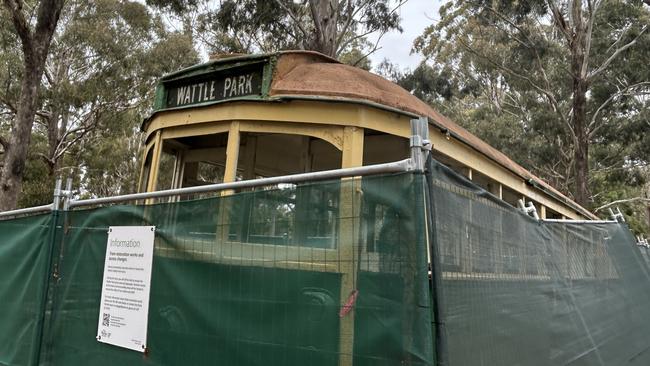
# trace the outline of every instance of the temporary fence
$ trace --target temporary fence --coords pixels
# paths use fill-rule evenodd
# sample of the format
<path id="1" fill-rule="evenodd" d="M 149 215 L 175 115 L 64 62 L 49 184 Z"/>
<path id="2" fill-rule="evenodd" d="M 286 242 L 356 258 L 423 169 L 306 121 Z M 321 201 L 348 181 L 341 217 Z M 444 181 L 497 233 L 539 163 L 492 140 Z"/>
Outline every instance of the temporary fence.
<path id="1" fill-rule="evenodd" d="M 25 218 L 21 218 L 5 221 L 0 221 L 0 365 L 33 365 L 40 344 L 39 337 L 44 311 L 43 307 L 44 301 L 43 296 L 47 285 L 48 263 L 48 251 L 51 246 L 54 226 L 52 215 L 42 215 Z"/>
<path id="2" fill-rule="evenodd" d="M 431 161 L 428 169 L 433 250 L 439 320 L 438 349 L 440 364 L 453 365 L 650 365 L 650 281 L 648 264 L 626 225 L 616 221 L 603 222 L 539 221 L 514 210 L 484 190 L 440 164 Z"/>
<path id="3" fill-rule="evenodd" d="M 0 221 L 0 365 L 266 365 L 591 365 L 647 365 L 650 361 L 650 276 L 646 253 L 637 247 L 626 225 L 618 222 L 552 222 L 536 220 L 515 209 L 430 158 L 424 173 L 422 157 L 415 153 L 411 160 L 371 167 L 224 184 L 217 186 L 79 201 L 66 201 L 61 211 L 58 202 L 22 214 L 56 208 L 52 213 Z M 112 226 L 156 226 L 146 352 L 142 353 L 96 341 L 108 231 Z M 166 197 L 168 202 L 98 206 L 118 202 L 152 199 Z M 427 139 L 412 138 L 413 150 L 423 150 Z M 206 192 L 217 192 L 210 198 L 196 198 Z"/>
<path id="4" fill-rule="evenodd" d="M 192 199 L 192 191 L 165 203 L 114 206 L 62 211 L 49 215 L 0 221 L 0 257 L 2 285 L 0 289 L 1 339 L 12 339 L 0 345 L 0 365 L 201 365 L 205 364 L 268 365 L 306 364 L 315 365 L 433 365 L 433 354 L 427 260 L 424 209 L 424 175 L 412 172 L 247 189 L 206 199 Z M 110 226 L 156 226 L 149 312 L 147 351 L 143 354 L 96 341 L 108 230 Z M 68 206 L 79 207 L 79 201 Z"/>

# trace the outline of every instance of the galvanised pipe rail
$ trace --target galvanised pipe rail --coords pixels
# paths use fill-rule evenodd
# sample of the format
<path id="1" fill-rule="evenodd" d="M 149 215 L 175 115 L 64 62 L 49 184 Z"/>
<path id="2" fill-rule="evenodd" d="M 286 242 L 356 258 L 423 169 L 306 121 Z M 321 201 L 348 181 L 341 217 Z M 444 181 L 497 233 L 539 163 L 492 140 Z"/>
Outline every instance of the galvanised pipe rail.
<path id="1" fill-rule="evenodd" d="M 54 205 L 52 203 L 50 204 L 26 208 L 14 210 L 2 212 L 0 212 L 0 218 L 12 217 L 22 215 L 42 213 L 49 212 L 53 210 Z"/>
<path id="2" fill-rule="evenodd" d="M 575 224 L 573 223 L 580 224 L 584 223 L 595 224 L 603 224 L 618 223 L 618 221 L 616 220 L 583 220 L 561 219 L 541 219 L 540 221 L 544 222 L 555 223 L 568 223 Z"/>
<path id="3" fill-rule="evenodd" d="M 400 161 L 359 167 L 323 171 L 248 180 L 191 187 L 116 196 L 81 200 L 70 200 L 66 206 L 70 208 L 114 203 L 168 197 L 189 194 L 208 193 L 234 189 L 249 188 L 279 184 L 286 183 L 293 183 L 350 177 L 389 173 L 405 172 L 413 169 L 411 159 L 405 159 Z"/>

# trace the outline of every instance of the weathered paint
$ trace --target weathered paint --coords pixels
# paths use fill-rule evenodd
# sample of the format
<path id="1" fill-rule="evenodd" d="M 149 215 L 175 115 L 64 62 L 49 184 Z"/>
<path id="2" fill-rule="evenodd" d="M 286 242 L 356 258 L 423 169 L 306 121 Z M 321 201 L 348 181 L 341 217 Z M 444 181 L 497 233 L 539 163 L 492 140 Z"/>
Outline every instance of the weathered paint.
<path id="1" fill-rule="evenodd" d="M 232 120 L 241 121 L 247 132 L 302 134 L 321 138 L 340 148 L 340 144 L 335 142 L 342 136 L 331 127 L 352 126 L 370 129 L 405 138 L 410 137 L 410 117 L 361 104 L 324 102 L 303 100 L 280 103 L 266 103 L 246 101 L 234 102 L 192 109 L 167 111 L 157 114 L 148 124 L 146 134 L 148 136 L 158 130 L 163 129 L 166 138 L 225 132 Z M 594 218 L 586 212 L 581 213 L 532 186 L 528 185 L 523 179 L 460 141 L 448 136 L 435 127 L 431 125 L 429 135 L 435 150 L 457 161 L 467 167 L 534 201 L 540 202 L 554 211 L 572 219 Z"/>

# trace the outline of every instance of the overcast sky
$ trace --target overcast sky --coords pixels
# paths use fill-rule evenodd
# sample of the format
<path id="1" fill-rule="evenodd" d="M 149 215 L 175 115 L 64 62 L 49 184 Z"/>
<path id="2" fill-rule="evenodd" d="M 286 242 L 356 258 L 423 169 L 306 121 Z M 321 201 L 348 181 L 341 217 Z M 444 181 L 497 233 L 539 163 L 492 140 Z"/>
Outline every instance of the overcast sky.
<path id="1" fill-rule="evenodd" d="M 380 45 L 382 48 L 370 56 L 373 66 L 377 66 L 385 58 L 400 66 L 401 69 L 409 68 L 414 69 L 422 59 L 422 56 L 418 54 L 411 54 L 412 45 L 415 38 L 422 34 L 425 28 L 439 18 L 438 10 L 443 1 L 437 0 L 410 0 L 400 8 L 402 22 L 403 34 L 396 31 L 386 34 L 381 40 Z"/>

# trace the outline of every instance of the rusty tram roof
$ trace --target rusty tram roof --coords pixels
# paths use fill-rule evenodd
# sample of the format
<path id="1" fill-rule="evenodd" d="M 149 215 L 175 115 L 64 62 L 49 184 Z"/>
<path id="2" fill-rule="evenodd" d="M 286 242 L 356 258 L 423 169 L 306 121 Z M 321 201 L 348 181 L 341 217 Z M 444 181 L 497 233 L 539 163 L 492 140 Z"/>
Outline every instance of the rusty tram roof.
<path id="1" fill-rule="evenodd" d="M 341 63 L 334 59 L 313 51 L 283 51 L 278 53 L 249 55 L 213 56 L 208 63 L 193 66 L 167 75 L 161 79 L 161 85 L 182 79 L 193 78 L 208 73 L 235 67 L 245 67 L 256 64 L 262 64 L 271 69 L 265 72 L 261 94 L 244 98 L 228 99 L 199 105 L 245 100 L 272 101 L 291 99 L 315 99 L 319 100 L 369 104 L 375 107 L 413 116 L 427 116 L 430 123 L 523 179 L 528 183 L 539 188 L 587 217 L 596 218 L 593 214 L 564 195 L 545 181 L 531 173 L 504 154 L 446 117 L 398 85 L 382 77 L 361 69 Z M 165 108 L 160 84 L 152 116 L 161 111 L 174 108 Z M 144 130 L 150 117 L 144 121 L 142 128 Z"/>

